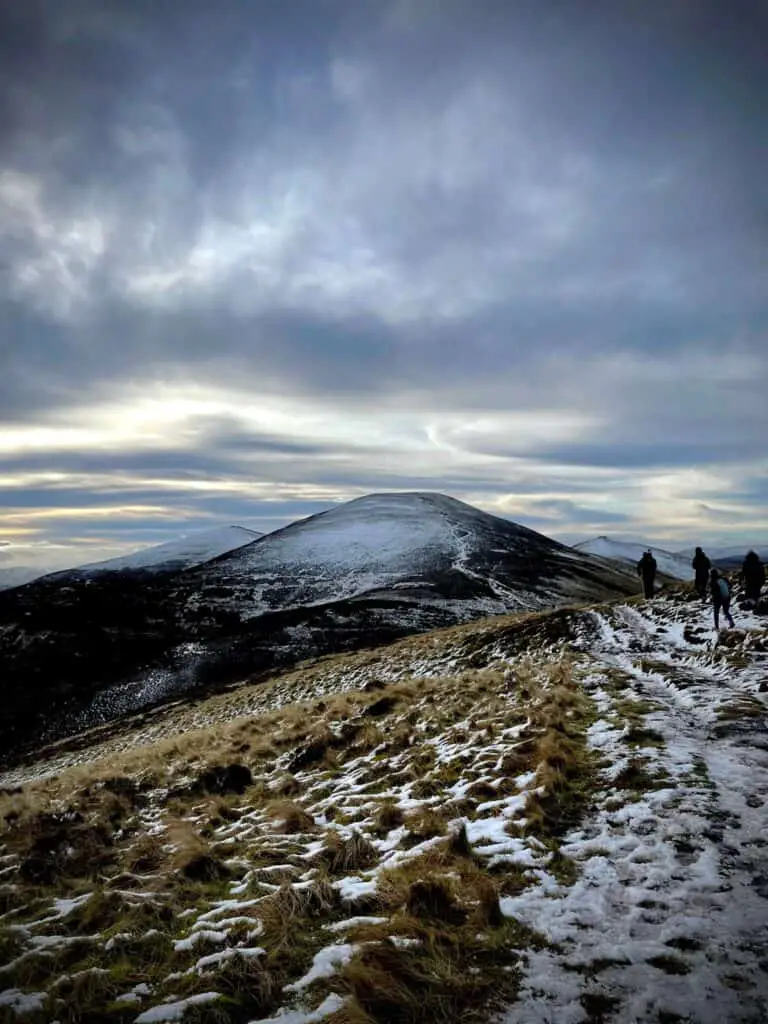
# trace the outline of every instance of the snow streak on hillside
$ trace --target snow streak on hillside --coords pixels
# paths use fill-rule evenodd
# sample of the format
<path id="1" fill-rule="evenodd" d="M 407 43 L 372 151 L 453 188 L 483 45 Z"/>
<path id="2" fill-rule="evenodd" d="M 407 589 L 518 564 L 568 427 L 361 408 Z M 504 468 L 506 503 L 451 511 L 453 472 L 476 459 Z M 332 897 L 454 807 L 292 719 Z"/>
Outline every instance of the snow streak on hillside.
<path id="1" fill-rule="evenodd" d="M 693 571 L 690 557 L 666 551 L 641 542 L 621 542 L 602 536 L 575 545 L 575 550 L 636 565 L 646 550 L 650 547 L 656 560 L 660 572 L 677 579 L 684 580 L 693 579 Z"/>

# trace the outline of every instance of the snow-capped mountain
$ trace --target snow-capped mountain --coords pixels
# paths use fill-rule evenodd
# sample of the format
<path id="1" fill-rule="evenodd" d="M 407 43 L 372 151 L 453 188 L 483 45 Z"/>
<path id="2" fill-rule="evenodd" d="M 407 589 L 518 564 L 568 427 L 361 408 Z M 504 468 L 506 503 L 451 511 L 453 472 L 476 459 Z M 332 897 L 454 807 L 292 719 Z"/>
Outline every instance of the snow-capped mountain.
<path id="1" fill-rule="evenodd" d="M 370 494 L 281 529 L 188 575 L 180 584 L 193 606 L 197 606 L 200 588 L 213 584 L 221 593 L 222 607 L 236 607 L 246 619 L 277 610 L 384 594 L 404 599 L 467 601 L 486 612 L 543 607 L 569 600 L 625 593 L 628 580 L 624 569 L 618 573 L 531 530 L 441 494 L 410 492 Z"/>
<path id="2" fill-rule="evenodd" d="M 636 565 L 644 552 L 650 548 L 657 563 L 659 572 L 680 580 L 691 580 L 693 576 L 690 557 L 682 553 L 674 553 L 655 547 L 651 544 L 640 542 L 627 542 L 617 541 L 605 536 L 602 536 L 573 545 L 575 550 L 624 563 Z"/>
<path id="3" fill-rule="evenodd" d="M 28 566 L 17 566 L 6 568 L 0 568 L 0 591 L 22 586 L 31 581 L 45 574 L 47 570 Z"/>
<path id="4" fill-rule="evenodd" d="M 177 546 L 140 553 L 141 567 L 178 565 L 180 572 L 136 572 L 137 560 L 115 560 L 65 576 L 50 576 L 0 598 L 0 657 L 6 669 L 6 720 L 0 728 L 0 744 L 30 745 L 52 740 L 182 696 L 269 675 L 276 669 L 332 652 L 378 646 L 405 636 L 489 615 L 608 600 L 638 591 L 633 567 L 578 552 L 530 530 L 438 493 L 371 494 L 242 545 L 245 531 L 235 533 L 233 549 L 194 567 L 184 566 Z M 212 554 L 211 545 L 183 550 L 184 559 Z"/>
<path id="5" fill-rule="evenodd" d="M 85 564 L 55 575 L 69 576 L 73 574 L 87 575 L 105 572 L 117 572 L 125 570 L 140 570 L 148 572 L 180 571 L 207 562 L 231 551 L 249 544 L 264 535 L 240 526 L 230 525 L 194 532 L 183 536 L 177 540 L 141 549 L 130 554 L 98 562 Z"/>

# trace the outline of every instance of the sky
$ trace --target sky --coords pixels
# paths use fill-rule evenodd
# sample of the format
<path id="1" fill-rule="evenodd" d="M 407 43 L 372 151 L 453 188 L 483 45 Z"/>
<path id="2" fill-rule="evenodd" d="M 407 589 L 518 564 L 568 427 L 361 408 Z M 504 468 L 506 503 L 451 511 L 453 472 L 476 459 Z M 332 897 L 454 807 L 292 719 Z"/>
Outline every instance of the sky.
<path id="1" fill-rule="evenodd" d="M 439 490 L 568 542 L 602 534 L 646 537 L 672 545 L 751 542 L 768 536 L 768 65 L 764 55 L 768 10 L 762 3 L 727 4 L 714 0 L 315 0 L 29 0 L 0 7 L 0 564 L 58 567 L 106 557 L 226 522 L 266 531 L 374 490 Z"/>

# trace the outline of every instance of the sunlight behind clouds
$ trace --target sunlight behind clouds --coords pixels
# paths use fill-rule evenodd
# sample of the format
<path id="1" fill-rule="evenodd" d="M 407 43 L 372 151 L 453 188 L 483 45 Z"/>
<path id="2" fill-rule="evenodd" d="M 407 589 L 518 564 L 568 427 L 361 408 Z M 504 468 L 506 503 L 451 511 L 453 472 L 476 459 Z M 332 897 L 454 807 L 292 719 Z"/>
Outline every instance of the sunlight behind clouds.
<path id="1" fill-rule="evenodd" d="M 766 200 L 763 19 L 751 6 L 727 24 L 711 2 L 577 6 L 383 0 L 367 4 L 262 4 L 104 5 L 85 0 L 75 5 L 7 5 L 0 13 L 0 84 L 8 112 L 0 142 L 0 300 L 4 313 L 0 355 L 0 483 L 3 505 L 20 532 L 30 522 L 51 545 L 93 543 L 97 507 L 110 508 L 98 538 L 107 547 L 165 539 L 189 524 L 257 519 L 261 530 L 373 490 L 429 489 L 446 492 L 551 534 L 573 538 L 608 532 L 698 540 L 752 536 L 765 512 L 765 438 L 768 427 L 763 210 Z M 141 522 L 118 509 L 162 509 Z"/>

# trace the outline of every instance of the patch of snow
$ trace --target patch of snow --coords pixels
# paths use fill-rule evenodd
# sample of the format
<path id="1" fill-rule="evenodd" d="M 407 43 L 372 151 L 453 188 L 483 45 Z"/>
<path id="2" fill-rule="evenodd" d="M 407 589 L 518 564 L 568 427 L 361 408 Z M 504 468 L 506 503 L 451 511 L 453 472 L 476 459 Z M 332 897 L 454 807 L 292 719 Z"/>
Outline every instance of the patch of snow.
<path id="1" fill-rule="evenodd" d="M 386 923 L 390 918 L 371 916 L 358 916 L 326 925 L 326 929 L 333 932 L 344 932 L 361 925 L 373 925 Z"/>
<path id="2" fill-rule="evenodd" d="M 299 980 L 286 986 L 284 991 L 291 992 L 299 992 L 305 989 L 317 980 L 331 976 L 335 973 L 338 966 L 342 966 L 348 963 L 358 948 L 357 946 L 349 944 L 336 944 L 324 948 L 315 954 L 310 970 Z"/>
<path id="3" fill-rule="evenodd" d="M 0 1006 L 4 1006 L 9 1007 L 19 1015 L 30 1013 L 41 1009 L 45 1001 L 46 997 L 45 993 L 26 993 L 18 989 L 8 989 L 10 990 L 0 991 Z"/>
<path id="4" fill-rule="evenodd" d="M 353 902 L 361 897 L 369 895 L 375 894 L 377 885 L 375 880 L 365 879 L 355 876 L 350 876 L 333 883 L 333 885 L 338 891 L 342 900 L 346 902 Z"/>
<path id="5" fill-rule="evenodd" d="M 315 1010 L 308 1011 L 286 1008 L 282 1008 L 275 1016 L 250 1022 L 250 1024 L 315 1024 L 331 1014 L 340 1010 L 344 1004 L 344 1000 L 341 996 L 334 994 L 329 994 Z"/>
<path id="6" fill-rule="evenodd" d="M 210 954 L 199 959 L 193 967 L 189 968 L 185 973 L 201 972 L 206 968 L 220 963 L 226 960 L 239 956 L 250 958 L 266 955 L 266 950 L 261 947 L 237 947 Z"/>
<path id="7" fill-rule="evenodd" d="M 201 942 L 206 940 L 215 943 L 221 943 L 226 942 L 227 938 L 226 934 L 222 932 L 213 930 L 201 930 L 196 932 L 185 938 L 174 941 L 173 946 L 174 950 L 178 952 L 191 950 L 194 946 Z"/>
<path id="8" fill-rule="evenodd" d="M 177 1021 L 182 1019 L 188 1007 L 201 1004 L 213 1002 L 219 1000 L 222 996 L 217 992 L 209 992 L 193 995 L 185 999 L 156 1006 L 145 1011 L 136 1018 L 135 1024 L 160 1024 L 160 1022 Z"/>
<path id="9" fill-rule="evenodd" d="M 403 949 L 413 948 L 422 945 L 422 940 L 415 938 L 400 936 L 390 936 L 389 940 L 396 948 Z"/>

